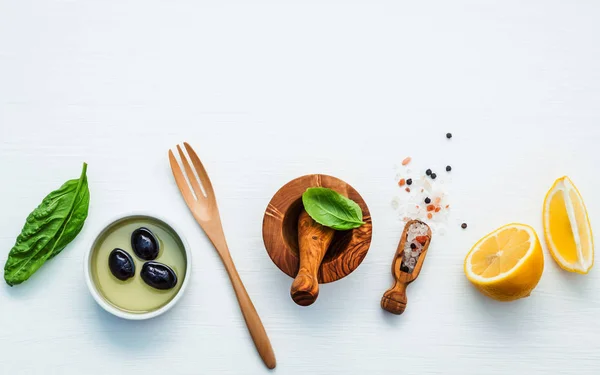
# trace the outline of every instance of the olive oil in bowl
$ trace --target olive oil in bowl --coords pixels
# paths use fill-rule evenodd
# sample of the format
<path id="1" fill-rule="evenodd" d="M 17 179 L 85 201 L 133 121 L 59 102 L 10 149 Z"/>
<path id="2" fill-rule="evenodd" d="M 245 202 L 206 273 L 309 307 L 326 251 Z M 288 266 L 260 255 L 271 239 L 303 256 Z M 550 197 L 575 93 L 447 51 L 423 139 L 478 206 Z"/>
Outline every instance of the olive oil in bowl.
<path id="1" fill-rule="evenodd" d="M 172 304 L 189 277 L 188 256 L 187 250 L 183 240 L 171 227 L 163 221 L 150 216 L 140 215 L 126 217 L 113 222 L 104 229 L 97 238 L 92 247 L 88 260 L 89 272 L 89 280 L 93 284 L 90 288 L 96 299 L 105 309 L 122 317 L 134 319 L 141 319 L 158 315 L 152 313 L 167 309 L 168 305 Z M 142 259 L 139 252 L 132 247 L 132 234 L 140 232 L 141 227 L 141 232 L 153 235 L 158 247 L 158 254 L 153 254 L 154 259 Z M 169 269 L 175 274 L 168 279 L 171 283 L 167 289 L 159 289 L 155 283 L 154 287 L 149 283 L 148 268 L 154 271 L 154 276 L 161 274 L 152 268 L 158 265 L 159 269 Z M 109 266 L 109 259 L 114 249 L 119 249 L 120 259 L 126 263 L 126 269 L 129 274 L 126 279 Z M 133 260 L 133 272 L 131 268 L 130 260 Z M 123 313 L 114 312 L 115 308 Z M 102 301 L 108 304 L 110 308 L 104 305 Z"/>

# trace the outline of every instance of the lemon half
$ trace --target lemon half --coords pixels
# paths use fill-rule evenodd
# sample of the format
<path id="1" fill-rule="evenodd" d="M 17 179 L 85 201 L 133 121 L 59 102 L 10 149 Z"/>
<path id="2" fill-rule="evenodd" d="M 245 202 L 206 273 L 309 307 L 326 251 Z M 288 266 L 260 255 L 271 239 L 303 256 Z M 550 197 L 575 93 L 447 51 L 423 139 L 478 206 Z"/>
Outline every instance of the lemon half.
<path id="1" fill-rule="evenodd" d="M 472 282 L 476 288 L 484 294 L 496 300 L 503 301 L 510 301 L 529 296 L 531 292 L 537 285 L 542 275 L 544 266 L 543 252 L 537 235 L 532 227 L 523 224 L 513 223 L 504 226 L 490 233 L 477 242 L 466 256 L 464 264 L 464 270 L 468 280 Z"/>

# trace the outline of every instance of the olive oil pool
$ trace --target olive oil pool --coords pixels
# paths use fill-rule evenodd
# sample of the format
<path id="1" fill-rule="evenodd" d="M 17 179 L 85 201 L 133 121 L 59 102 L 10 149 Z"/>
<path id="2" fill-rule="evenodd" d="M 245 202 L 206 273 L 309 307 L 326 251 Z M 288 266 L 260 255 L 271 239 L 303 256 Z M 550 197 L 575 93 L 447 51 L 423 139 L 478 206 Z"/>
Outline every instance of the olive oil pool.
<path id="1" fill-rule="evenodd" d="M 185 278 L 186 265 L 187 261 L 183 244 L 177 235 L 170 227 L 158 220 L 149 217 L 137 216 L 124 219 L 113 224 L 100 236 L 94 245 L 91 261 L 92 277 L 97 289 L 106 301 L 121 310 L 132 313 L 145 313 L 157 310 L 173 299 L 178 292 Z"/>

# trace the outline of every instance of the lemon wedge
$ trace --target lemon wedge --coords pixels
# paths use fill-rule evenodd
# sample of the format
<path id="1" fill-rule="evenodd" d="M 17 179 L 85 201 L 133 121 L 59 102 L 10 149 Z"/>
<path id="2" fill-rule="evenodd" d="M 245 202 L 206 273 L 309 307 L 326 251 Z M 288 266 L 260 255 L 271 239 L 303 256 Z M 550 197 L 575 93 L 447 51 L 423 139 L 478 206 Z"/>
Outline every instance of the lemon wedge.
<path id="1" fill-rule="evenodd" d="M 594 259 L 594 249 L 592 232 L 586 208 L 582 196 L 569 178 L 565 176 L 556 180 L 554 184 L 545 197 L 543 212 L 543 224 L 546 243 L 552 256 L 559 266 L 567 271 L 585 274 L 591 269 Z"/>
<path id="2" fill-rule="evenodd" d="M 482 293 L 496 300 L 503 301 L 510 301 L 529 296 L 531 292 L 537 285 L 542 275 L 544 266 L 543 252 L 537 235 L 532 227 L 523 224 L 513 223 L 504 226 L 488 234 L 478 241 L 466 256 L 464 264 L 464 271 L 469 281 Z"/>

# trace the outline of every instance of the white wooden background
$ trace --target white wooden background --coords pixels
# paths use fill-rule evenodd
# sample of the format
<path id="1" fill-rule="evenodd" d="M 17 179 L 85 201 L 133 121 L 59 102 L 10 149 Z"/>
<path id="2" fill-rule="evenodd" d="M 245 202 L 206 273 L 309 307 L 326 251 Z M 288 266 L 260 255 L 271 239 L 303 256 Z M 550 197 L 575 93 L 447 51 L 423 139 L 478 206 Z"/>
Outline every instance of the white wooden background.
<path id="1" fill-rule="evenodd" d="M 215 186 L 232 255 L 269 334 L 278 359 L 277 374 L 597 374 L 600 363 L 600 275 L 596 266 L 587 277 L 562 272 L 548 255 L 542 280 L 530 298 L 505 305 L 477 294 L 462 274 L 463 256 L 480 236 L 501 225 L 515 220 L 533 225 L 541 236 L 541 208 L 544 195 L 555 178 L 568 173 L 584 195 L 596 234 L 600 232 L 600 151 L 600 3 L 593 1 L 258 1 L 144 0 L 82 1 L 0 0 L 0 264 L 4 262 L 27 215 L 49 191 L 79 174 L 82 161 L 88 161 L 91 196 L 90 214 L 81 236 L 26 283 L 16 287 L 0 286 L 0 374 L 268 374 L 254 350 L 222 265 L 180 198 L 168 167 L 167 150 L 185 139 L 197 147 Z M 328 173 L 346 180 L 361 192 L 371 209 L 375 229 L 371 249 L 362 265 L 347 279 L 323 287 L 316 305 L 299 308 L 289 298 L 290 279 L 276 268 L 264 250 L 261 234 L 262 213 L 274 192 L 289 179 L 308 173 Z M 107 314 L 94 303 L 85 286 L 82 269 L 83 255 L 107 218 L 133 210 L 154 212 L 176 221 L 193 247 L 193 280 L 183 300 L 168 315 L 146 322 L 122 321 Z M 393 165 L 409 154 L 417 167 L 453 165 L 452 206 L 449 234 L 435 238 L 419 279 L 410 287 L 408 311 L 400 318 L 383 312 L 378 305 L 381 295 L 391 284 L 389 267 L 402 228 L 389 204 L 396 191 Z M 455 134 L 450 143 L 443 137 L 448 130 Z M 457 226 L 463 220 L 470 224 L 465 232 Z"/>

